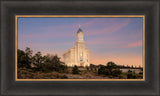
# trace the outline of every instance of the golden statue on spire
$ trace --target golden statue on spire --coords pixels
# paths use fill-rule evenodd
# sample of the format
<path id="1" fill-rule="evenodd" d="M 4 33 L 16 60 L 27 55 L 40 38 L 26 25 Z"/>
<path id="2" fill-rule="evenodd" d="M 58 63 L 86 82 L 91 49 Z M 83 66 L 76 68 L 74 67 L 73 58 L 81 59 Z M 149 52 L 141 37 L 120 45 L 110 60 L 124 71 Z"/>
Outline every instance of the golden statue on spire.
<path id="1" fill-rule="evenodd" d="M 79 29 L 81 27 L 80 23 L 79 25 Z"/>

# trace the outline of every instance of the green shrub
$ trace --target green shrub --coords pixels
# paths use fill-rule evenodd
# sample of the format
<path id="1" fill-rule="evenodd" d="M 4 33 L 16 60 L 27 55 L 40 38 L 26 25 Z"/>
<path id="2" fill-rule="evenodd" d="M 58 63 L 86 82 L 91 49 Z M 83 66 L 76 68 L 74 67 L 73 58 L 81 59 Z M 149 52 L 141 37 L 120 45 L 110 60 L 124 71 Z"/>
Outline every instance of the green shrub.
<path id="1" fill-rule="evenodd" d="M 98 70 L 98 74 L 102 74 L 107 75 L 117 76 L 121 74 L 122 72 L 121 71 L 114 62 L 109 62 L 108 61 L 107 66 L 101 66 Z"/>
<path id="2" fill-rule="evenodd" d="M 133 71 L 129 70 L 128 69 L 128 73 Z"/>
<path id="3" fill-rule="evenodd" d="M 80 71 L 76 65 L 72 68 L 72 74 L 79 74 L 79 70 Z"/>
<path id="4" fill-rule="evenodd" d="M 121 74 L 123 72 L 119 69 L 116 69 L 112 71 L 112 75 L 115 76 L 117 76 Z"/>
<path id="5" fill-rule="evenodd" d="M 132 73 L 128 73 L 127 75 L 127 79 L 131 79 L 132 77 Z"/>
<path id="6" fill-rule="evenodd" d="M 112 62 L 108 62 L 106 67 L 111 71 L 113 70 L 111 69 L 115 69 L 119 67 L 115 64 L 115 63 L 111 61 Z"/>
<path id="7" fill-rule="evenodd" d="M 106 70 L 105 66 L 101 66 L 98 70 L 98 74 L 106 74 Z"/>
<path id="8" fill-rule="evenodd" d="M 139 74 L 143 74 L 142 70 L 140 73 L 139 71 Z"/>
<path id="9" fill-rule="evenodd" d="M 89 69 L 89 67 L 85 67 L 87 68 L 88 71 Z"/>
<path id="10" fill-rule="evenodd" d="M 106 69 L 105 71 L 105 75 L 111 75 L 111 73 L 109 69 Z"/>
<path id="11" fill-rule="evenodd" d="M 32 55 L 31 57 L 32 52 L 33 51 L 29 49 L 31 48 L 26 48 L 26 50 L 24 51 L 19 49 L 17 50 L 18 60 L 18 65 L 17 63 L 18 67 L 19 68 L 31 68 L 31 61 Z"/>
<path id="12" fill-rule="evenodd" d="M 64 75 L 60 78 L 63 79 L 67 79 L 69 78 L 65 75 Z"/>
<path id="13" fill-rule="evenodd" d="M 138 77 L 136 75 L 132 73 L 128 73 L 127 75 L 127 79 L 134 79 Z"/>
<path id="14" fill-rule="evenodd" d="M 141 68 L 141 71 L 143 71 L 143 68 Z"/>

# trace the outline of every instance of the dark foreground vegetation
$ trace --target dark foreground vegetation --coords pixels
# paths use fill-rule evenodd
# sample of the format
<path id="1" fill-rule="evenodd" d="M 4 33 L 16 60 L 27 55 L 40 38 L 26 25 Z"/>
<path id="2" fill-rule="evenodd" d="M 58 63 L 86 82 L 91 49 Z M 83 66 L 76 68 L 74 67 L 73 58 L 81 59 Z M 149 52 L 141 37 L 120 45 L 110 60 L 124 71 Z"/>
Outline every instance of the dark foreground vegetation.
<path id="1" fill-rule="evenodd" d="M 76 67 L 78 66 L 71 67 L 67 67 L 60 59 L 57 55 L 49 55 L 42 56 L 41 52 L 38 52 L 33 55 L 33 51 L 29 48 L 27 47 L 25 50 L 25 51 L 18 49 L 18 71 L 17 69 L 18 75 L 18 79 L 111 79 L 109 78 L 116 79 L 142 79 L 143 77 L 143 69 L 140 67 L 138 68 L 126 66 L 119 66 L 117 65 L 113 62 L 109 62 L 105 65 L 96 65 L 92 64 L 88 67 Z M 140 71 L 138 73 L 131 69 L 139 69 Z M 123 72 L 122 69 L 128 69 L 128 71 L 127 72 Z"/>

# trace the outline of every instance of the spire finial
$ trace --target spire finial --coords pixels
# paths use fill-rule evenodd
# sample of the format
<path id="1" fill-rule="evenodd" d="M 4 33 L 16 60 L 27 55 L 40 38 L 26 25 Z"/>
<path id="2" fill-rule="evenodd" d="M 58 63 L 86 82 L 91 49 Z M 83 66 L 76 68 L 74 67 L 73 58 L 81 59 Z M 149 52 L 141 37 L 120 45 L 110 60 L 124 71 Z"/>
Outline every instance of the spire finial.
<path id="1" fill-rule="evenodd" d="M 80 23 L 79 25 L 79 29 L 81 27 Z"/>

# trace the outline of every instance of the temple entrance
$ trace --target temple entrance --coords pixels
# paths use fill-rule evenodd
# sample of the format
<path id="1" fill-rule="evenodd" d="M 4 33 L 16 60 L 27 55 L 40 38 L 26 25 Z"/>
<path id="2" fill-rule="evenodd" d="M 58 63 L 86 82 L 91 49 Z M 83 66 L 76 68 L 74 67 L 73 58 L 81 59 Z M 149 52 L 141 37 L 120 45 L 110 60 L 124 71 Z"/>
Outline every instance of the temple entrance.
<path id="1" fill-rule="evenodd" d="M 79 64 L 81 65 L 79 66 L 84 66 L 84 62 L 83 62 Z"/>

